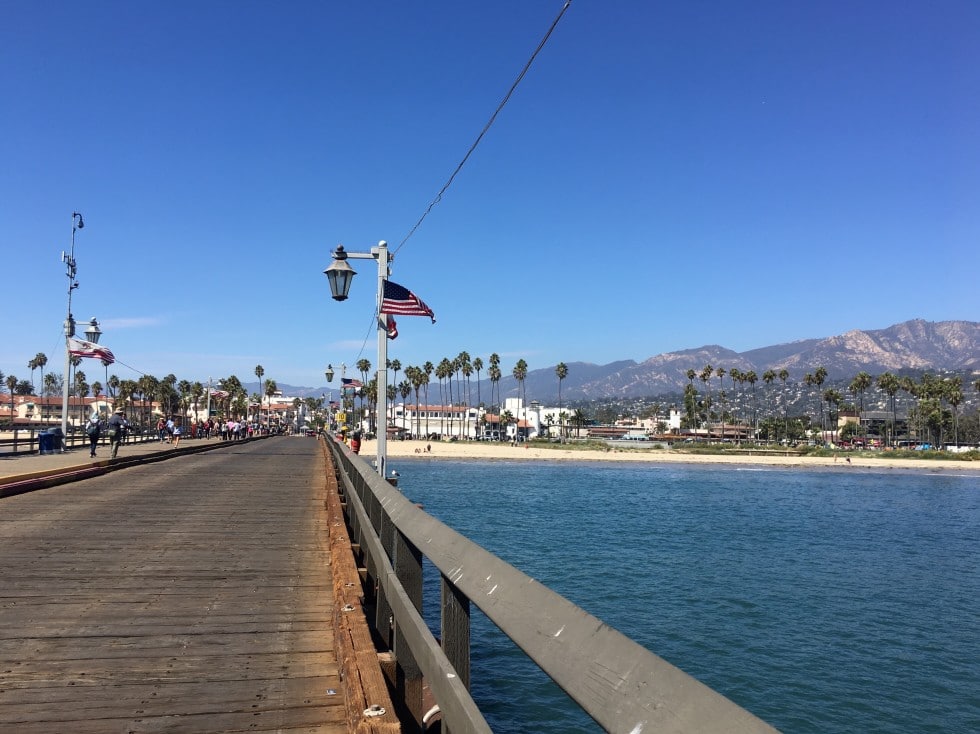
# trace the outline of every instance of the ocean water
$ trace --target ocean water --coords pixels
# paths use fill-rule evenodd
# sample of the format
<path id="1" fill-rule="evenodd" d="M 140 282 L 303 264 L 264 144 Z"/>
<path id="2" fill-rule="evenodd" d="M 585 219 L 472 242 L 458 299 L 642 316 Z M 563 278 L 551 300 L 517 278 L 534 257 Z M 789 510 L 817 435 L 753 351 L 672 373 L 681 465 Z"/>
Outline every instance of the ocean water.
<path id="1" fill-rule="evenodd" d="M 980 473 L 866 472 L 843 466 L 819 471 L 593 463 L 458 462 L 399 459 L 400 490 L 439 519 L 786 733 L 823 734 L 862 732 L 980 732 Z M 474 607 L 471 691 L 495 732 L 595 732 L 601 730 Z M 437 626 L 437 594 L 427 591 L 426 619 Z M 435 590 L 438 575 L 429 567 L 425 581 Z"/>

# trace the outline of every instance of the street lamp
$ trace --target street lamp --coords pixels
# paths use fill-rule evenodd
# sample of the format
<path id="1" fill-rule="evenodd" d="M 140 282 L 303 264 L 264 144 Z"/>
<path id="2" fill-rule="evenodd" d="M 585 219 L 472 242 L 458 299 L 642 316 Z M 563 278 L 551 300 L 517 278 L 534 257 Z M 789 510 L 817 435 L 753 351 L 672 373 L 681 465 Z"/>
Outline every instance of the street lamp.
<path id="1" fill-rule="evenodd" d="M 63 375 L 62 406 L 62 416 L 61 429 L 63 440 L 62 451 L 66 451 L 65 441 L 67 437 L 68 409 L 70 380 L 69 379 L 71 362 L 70 345 L 70 339 L 75 336 L 75 328 L 76 324 L 71 312 L 72 291 L 80 285 L 76 280 L 77 270 L 74 253 L 75 232 L 85 226 L 82 216 L 79 212 L 73 212 L 72 219 L 71 247 L 69 253 L 62 252 L 62 262 L 66 264 L 66 275 L 69 281 L 68 290 L 68 305 L 66 319 L 64 323 L 65 347 L 65 367 Z"/>
<path id="2" fill-rule="evenodd" d="M 331 296 L 334 300 L 343 301 L 347 299 L 353 277 L 356 273 L 347 262 L 348 258 L 353 259 L 375 259 L 378 264 L 377 297 L 376 305 L 377 337 L 377 411 L 379 427 L 377 434 L 377 453 L 376 468 L 381 478 L 385 477 L 387 425 L 387 329 L 382 313 L 382 305 L 385 281 L 389 274 L 389 267 L 392 257 L 388 252 L 387 243 L 382 240 L 367 253 L 346 252 L 340 244 L 333 253 L 333 262 L 324 272 L 330 284 Z"/>
<path id="3" fill-rule="evenodd" d="M 328 365 L 325 371 L 325 376 L 328 383 L 331 383 L 335 373 L 331 364 Z"/>
<path id="4" fill-rule="evenodd" d="M 98 343 L 102 333 L 96 318 L 94 317 L 90 320 L 88 328 L 84 331 L 87 341 L 98 345 Z"/>

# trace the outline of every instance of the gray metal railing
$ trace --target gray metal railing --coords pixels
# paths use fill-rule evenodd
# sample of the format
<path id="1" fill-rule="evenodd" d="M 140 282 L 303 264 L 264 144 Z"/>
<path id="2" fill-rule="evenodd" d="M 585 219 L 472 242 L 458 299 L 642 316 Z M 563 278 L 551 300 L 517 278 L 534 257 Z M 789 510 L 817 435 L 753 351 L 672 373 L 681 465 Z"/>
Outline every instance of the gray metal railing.
<path id="1" fill-rule="evenodd" d="M 424 512 L 378 474 L 366 462 L 328 438 L 347 501 L 347 521 L 366 570 L 365 592 L 370 595 L 376 588 L 373 625 L 393 651 L 399 668 L 397 697 L 402 699 L 417 721 L 421 721 L 421 694 L 423 677 L 441 709 L 444 730 L 456 734 L 491 731 L 469 694 L 470 603 L 474 604 L 593 719 L 608 732 L 755 734 L 776 731 L 768 724 Z M 422 556 L 440 571 L 440 646 L 422 620 Z"/>
<path id="2" fill-rule="evenodd" d="M 40 434 L 44 429 L 28 428 L 30 429 L 16 429 L 6 432 L 12 436 L 0 438 L 0 456 L 17 456 L 38 453 L 40 448 Z M 81 428 L 61 437 L 62 445 L 68 450 L 82 450 L 90 445 L 90 440 Z M 142 432 L 131 432 L 123 443 L 141 443 L 159 440 L 156 432 L 147 430 Z M 108 434 L 103 430 L 99 440 L 99 446 L 108 446 Z"/>

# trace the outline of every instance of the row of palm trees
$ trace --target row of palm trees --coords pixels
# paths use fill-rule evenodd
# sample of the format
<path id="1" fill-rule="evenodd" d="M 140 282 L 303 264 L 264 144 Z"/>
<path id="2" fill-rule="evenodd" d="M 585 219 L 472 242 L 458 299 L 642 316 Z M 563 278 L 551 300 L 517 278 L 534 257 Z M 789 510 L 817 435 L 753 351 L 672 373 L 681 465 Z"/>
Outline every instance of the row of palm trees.
<path id="1" fill-rule="evenodd" d="M 946 425 L 951 424 L 955 443 L 959 442 L 958 409 L 964 399 L 962 377 L 938 377 L 925 372 L 918 381 L 910 376 L 899 376 L 886 372 L 876 377 L 862 370 L 848 383 L 847 390 L 859 401 L 855 408 L 860 416 L 864 413 L 866 392 L 873 387 L 885 394 L 892 413 L 890 432 L 893 443 L 897 421 L 897 394 L 901 391 L 908 393 L 914 403 L 909 412 L 910 430 L 914 429 L 917 435 L 928 435 L 938 438 L 937 443 L 942 444 Z M 689 382 L 684 391 L 685 415 L 681 424 L 688 428 L 701 428 L 715 419 L 721 423 L 721 433 L 724 437 L 726 419 L 737 420 L 726 409 L 728 395 L 723 384 L 726 373 L 734 389 L 744 390 L 745 383 L 750 386 L 752 394 L 752 424 L 757 430 L 759 423 L 755 388 L 758 378 L 755 371 L 743 372 L 736 368 L 714 367 L 708 363 L 699 371 L 690 368 L 686 373 Z M 844 402 L 844 395 L 834 387 L 823 388 L 828 376 L 827 368 L 820 366 L 812 372 L 805 373 L 801 382 L 814 391 L 820 409 L 819 424 L 821 432 L 827 430 L 824 408 L 826 402 L 826 417 L 833 418 L 834 408 L 839 412 Z M 768 368 L 761 377 L 767 388 L 769 413 L 772 418 L 772 384 L 778 379 L 785 386 L 790 374 L 785 368 L 777 371 Z M 710 381 L 713 376 L 718 378 L 719 407 L 714 412 Z M 783 401 L 784 437 L 789 435 L 788 401 Z M 704 390 L 699 394 L 694 385 L 695 378 L 701 381 Z M 973 388 L 980 394 L 980 379 L 973 381 Z"/>
<path id="2" fill-rule="evenodd" d="M 71 394 L 83 398 L 90 395 L 98 399 L 104 395 L 111 402 L 124 404 L 136 413 L 135 420 L 145 425 L 149 423 L 152 403 L 157 403 L 163 413 L 185 415 L 193 405 L 195 412 L 211 392 L 211 406 L 220 413 L 229 416 L 246 416 L 250 403 L 261 404 L 261 397 L 255 393 L 250 397 L 239 379 L 233 375 L 216 381 L 215 390 L 198 381 L 179 380 L 173 373 L 161 378 L 146 374 L 135 380 L 124 380 L 115 375 L 106 375 L 105 384 L 97 380 L 90 384 L 84 371 L 76 368 L 82 363 L 79 357 L 71 357 L 71 363 L 74 368 Z M 32 372 L 32 380 L 22 380 L 13 375 L 6 376 L 0 373 L 0 390 L 6 389 L 9 393 L 12 414 L 15 395 L 29 396 L 37 394 L 33 381 L 33 370 L 41 369 L 41 397 L 56 395 L 62 391 L 63 379 L 59 374 L 43 373 L 48 360 L 44 353 L 39 353 L 27 365 Z M 275 380 L 266 380 L 263 386 L 263 393 L 267 398 L 279 392 Z M 322 399 L 307 398 L 308 408 L 313 411 L 322 408 Z M 256 367 L 256 374 L 261 378 L 264 372 L 261 365 Z"/>
<path id="3" fill-rule="evenodd" d="M 406 402 L 414 393 L 416 422 L 415 435 L 422 433 L 420 405 L 429 403 L 429 387 L 434 377 L 438 384 L 440 405 L 464 407 L 488 405 L 491 413 L 496 413 L 501 423 L 515 423 L 520 419 L 507 413 L 500 415 L 501 396 L 499 383 L 503 376 L 500 357 L 496 352 L 490 355 L 486 364 L 481 357 L 472 358 L 468 352 L 462 350 L 455 358 L 444 357 L 437 365 L 429 360 L 420 365 L 403 366 L 398 359 L 387 360 L 386 368 L 392 370 L 393 380 L 386 386 L 388 402 L 392 405 L 399 395 Z M 363 403 L 367 399 L 369 411 L 377 401 L 377 375 L 369 379 L 372 366 L 368 359 L 360 359 L 355 365 L 362 378 L 362 387 L 359 392 L 363 414 Z M 518 384 L 518 395 L 527 407 L 526 381 L 528 366 L 524 359 L 518 359 L 511 373 Z M 455 431 L 456 411 L 440 411 L 440 433 Z M 561 410 L 561 384 L 568 374 L 568 366 L 561 362 L 557 367 L 559 413 L 564 421 L 564 414 Z M 490 384 L 489 402 L 485 403 L 481 394 L 481 374 L 485 367 Z M 469 410 L 462 410 L 463 434 L 469 431 Z M 477 394 L 476 403 L 472 402 L 471 377 L 476 374 Z M 443 421 L 448 417 L 448 429 Z M 403 378 L 400 382 L 398 376 L 401 371 Z M 372 431 L 377 428 L 372 422 Z"/>

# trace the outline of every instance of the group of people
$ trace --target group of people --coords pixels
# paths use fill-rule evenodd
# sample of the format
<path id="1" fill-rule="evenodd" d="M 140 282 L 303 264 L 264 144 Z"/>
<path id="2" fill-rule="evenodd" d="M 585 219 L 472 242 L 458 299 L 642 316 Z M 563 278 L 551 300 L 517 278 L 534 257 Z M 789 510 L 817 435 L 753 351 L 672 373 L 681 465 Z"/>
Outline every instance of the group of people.
<path id="1" fill-rule="evenodd" d="M 175 420 L 173 416 L 167 418 L 161 417 L 158 421 L 157 425 L 158 441 L 163 442 L 172 443 L 176 449 L 183 432 L 183 425 L 179 420 Z"/>
<path id="2" fill-rule="evenodd" d="M 118 408 L 112 415 L 105 424 L 110 446 L 110 458 L 116 458 L 118 451 L 119 445 L 125 438 L 131 428 L 124 409 Z M 90 442 L 90 457 L 97 457 L 96 450 L 103 431 L 103 425 L 98 414 L 93 413 L 86 425 L 85 430 Z"/>
<path id="3" fill-rule="evenodd" d="M 240 440 L 253 435 L 254 427 L 243 421 L 209 419 L 205 421 L 192 422 L 186 429 L 179 417 L 171 416 L 166 418 L 162 417 L 158 420 L 156 427 L 159 442 L 169 442 L 176 448 L 188 429 L 190 437 L 210 439 L 213 435 L 224 441 Z M 118 407 L 107 421 L 102 421 L 98 413 L 93 413 L 87 422 L 84 429 L 90 441 L 90 457 L 96 457 L 98 445 L 104 434 L 108 436 L 110 447 L 110 458 L 116 458 L 119 445 L 133 429 L 126 417 L 126 410 Z"/>

